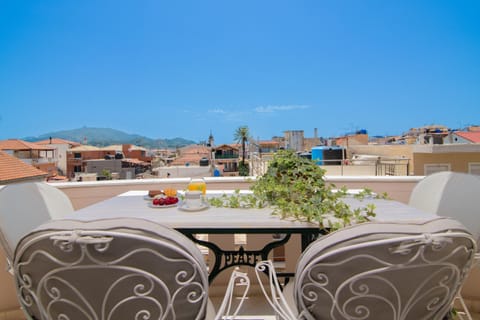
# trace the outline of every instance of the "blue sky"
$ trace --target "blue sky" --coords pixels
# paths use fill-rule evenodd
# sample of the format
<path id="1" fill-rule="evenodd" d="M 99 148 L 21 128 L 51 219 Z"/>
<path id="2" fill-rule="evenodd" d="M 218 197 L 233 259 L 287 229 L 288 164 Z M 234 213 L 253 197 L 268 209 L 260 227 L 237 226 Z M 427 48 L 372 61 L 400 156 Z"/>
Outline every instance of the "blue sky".
<path id="1" fill-rule="evenodd" d="M 107 127 L 155 138 L 181 137 L 197 141 L 206 140 L 211 130 L 218 144 L 232 142 L 235 129 L 246 124 L 252 136 L 263 140 L 282 135 L 285 130 L 304 130 L 307 137 L 312 137 L 315 127 L 324 138 L 366 128 L 371 135 L 401 134 L 410 128 L 440 123 L 455 129 L 480 122 L 480 2 L 476 0 L 449 1 L 437 0 L 330 0 L 293 1 L 271 0 L 214 1 L 108 0 L 56 1 L 50 0 L 0 0 L 0 139 L 17 138 L 82 127 Z"/>

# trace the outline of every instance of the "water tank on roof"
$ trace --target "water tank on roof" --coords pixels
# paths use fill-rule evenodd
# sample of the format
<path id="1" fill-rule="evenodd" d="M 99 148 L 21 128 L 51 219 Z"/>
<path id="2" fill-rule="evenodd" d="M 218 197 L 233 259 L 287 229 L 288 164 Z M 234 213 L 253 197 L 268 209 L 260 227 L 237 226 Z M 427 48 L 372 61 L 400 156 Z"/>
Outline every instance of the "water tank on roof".
<path id="1" fill-rule="evenodd" d="M 312 159 L 312 155 L 311 152 L 299 152 L 301 153 L 297 153 L 299 157 L 309 159 L 309 160 Z"/>
<path id="2" fill-rule="evenodd" d="M 204 157 L 200 159 L 199 164 L 201 166 L 208 166 L 209 164 L 209 160 L 205 157 Z"/>
<path id="3" fill-rule="evenodd" d="M 338 146 L 318 146 L 312 148 L 311 155 L 312 159 L 319 165 L 340 165 L 346 154 L 341 155 L 346 151 L 342 147 Z"/>

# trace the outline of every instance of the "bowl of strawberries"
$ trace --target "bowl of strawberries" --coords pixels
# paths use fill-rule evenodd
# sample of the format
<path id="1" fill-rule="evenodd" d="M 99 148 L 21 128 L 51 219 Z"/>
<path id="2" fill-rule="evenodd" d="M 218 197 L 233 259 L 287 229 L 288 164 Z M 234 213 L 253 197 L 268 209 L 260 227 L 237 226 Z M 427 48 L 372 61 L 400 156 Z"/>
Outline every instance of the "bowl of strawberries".
<path id="1" fill-rule="evenodd" d="M 157 208 L 165 208 L 177 206 L 179 201 L 178 197 L 175 195 L 176 196 L 171 195 L 159 194 L 153 198 L 150 204 L 150 207 Z"/>

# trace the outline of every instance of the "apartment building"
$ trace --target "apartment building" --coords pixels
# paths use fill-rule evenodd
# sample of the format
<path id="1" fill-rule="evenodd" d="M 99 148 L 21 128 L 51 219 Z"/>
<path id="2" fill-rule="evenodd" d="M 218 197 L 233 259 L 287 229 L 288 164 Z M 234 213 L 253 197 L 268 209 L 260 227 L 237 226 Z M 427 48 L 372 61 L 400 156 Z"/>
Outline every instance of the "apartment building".
<path id="1" fill-rule="evenodd" d="M 80 146 L 80 143 L 75 142 L 67 140 L 56 138 L 50 138 L 46 140 L 36 141 L 35 144 L 44 146 L 53 147 L 56 149 L 57 163 L 57 167 L 59 174 L 64 176 L 67 175 L 67 153 L 69 149 Z"/>
<path id="2" fill-rule="evenodd" d="M 0 149 L 6 153 L 48 174 L 47 177 L 54 177 L 58 175 L 57 168 L 58 159 L 55 147 L 52 146 L 40 145 L 18 139 L 9 139 L 0 141 Z"/>
<path id="3" fill-rule="evenodd" d="M 45 180 L 48 174 L 45 172 L 36 168 L 13 156 L 8 154 L 4 151 L 0 151 L 0 185 L 4 185 L 12 183 L 41 181 Z"/>
<path id="4" fill-rule="evenodd" d="M 441 145 L 413 145 L 413 155 L 414 175 L 426 175 L 441 171 L 447 171 L 462 172 L 480 175 L 480 144 L 445 144 Z"/>

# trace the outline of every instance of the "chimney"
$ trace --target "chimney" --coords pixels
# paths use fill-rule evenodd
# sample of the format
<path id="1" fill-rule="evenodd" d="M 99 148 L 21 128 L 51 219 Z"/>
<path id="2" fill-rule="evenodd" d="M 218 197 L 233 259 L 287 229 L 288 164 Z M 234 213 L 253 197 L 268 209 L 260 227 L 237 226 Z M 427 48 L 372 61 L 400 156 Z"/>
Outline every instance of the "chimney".
<path id="1" fill-rule="evenodd" d="M 49 137 L 49 144 L 52 144 L 52 137 Z"/>
<path id="2" fill-rule="evenodd" d="M 128 158 L 131 150 L 132 148 L 132 144 L 123 144 L 122 147 L 122 151 L 124 155 Z"/>
<path id="3" fill-rule="evenodd" d="M 318 128 L 314 128 L 314 138 L 317 139 L 318 137 Z"/>

